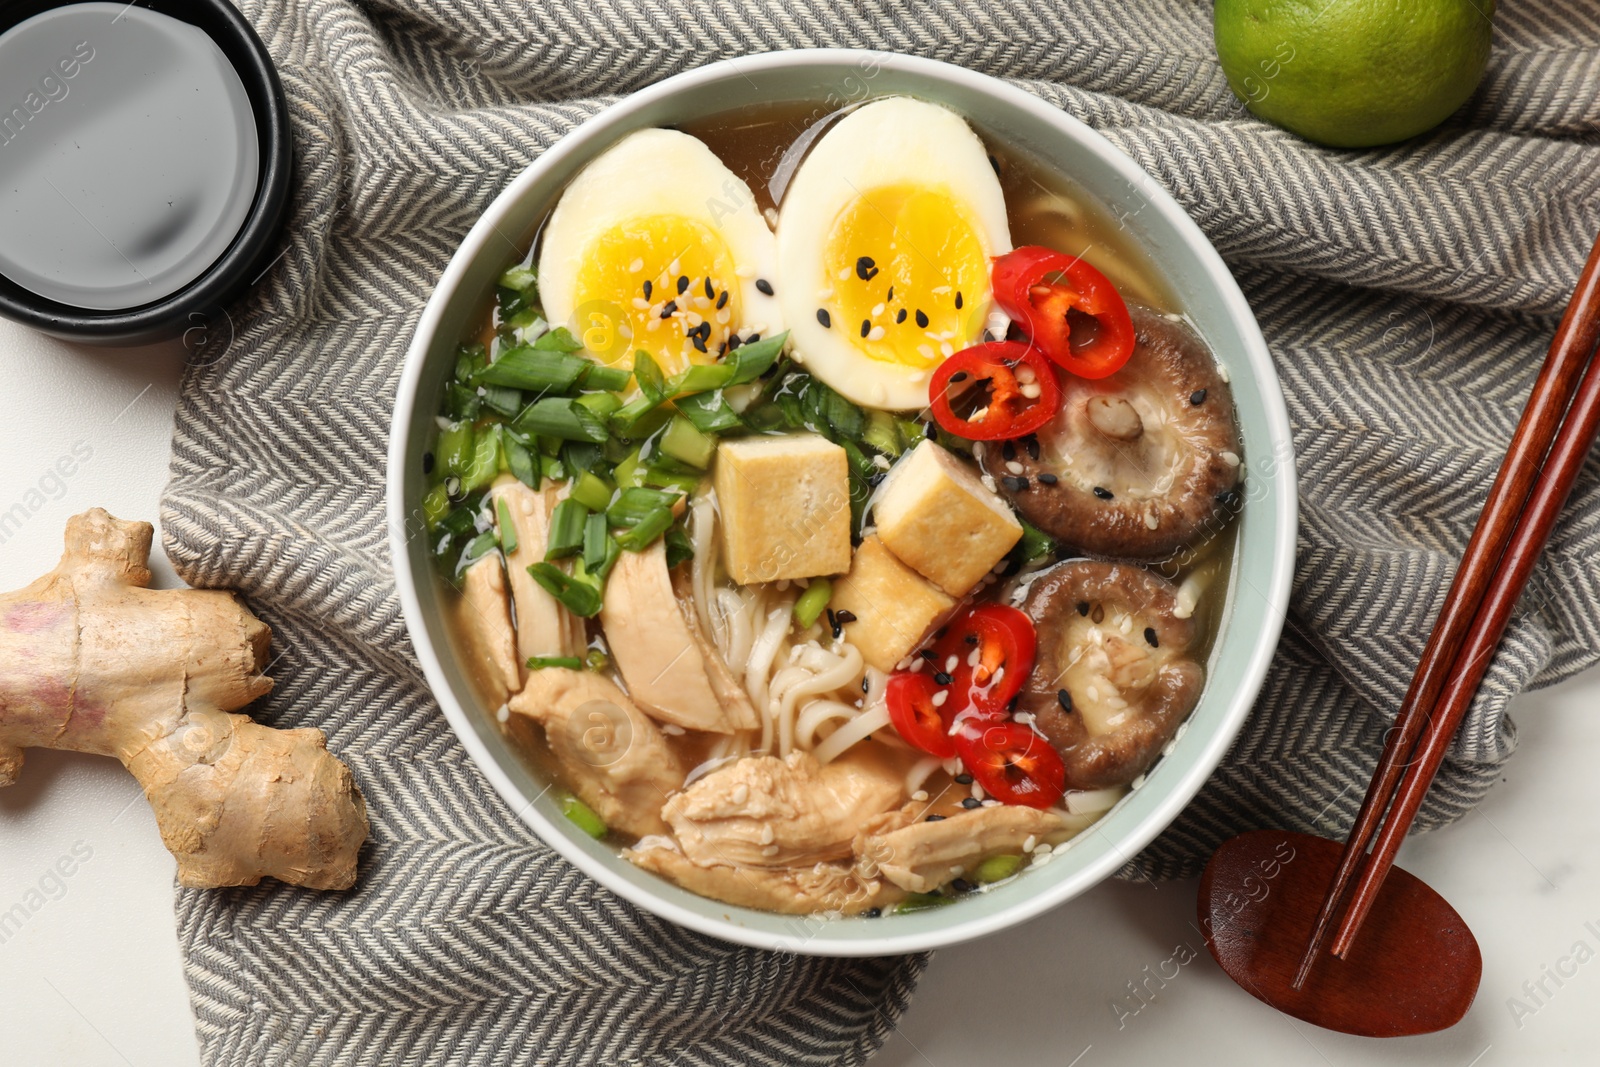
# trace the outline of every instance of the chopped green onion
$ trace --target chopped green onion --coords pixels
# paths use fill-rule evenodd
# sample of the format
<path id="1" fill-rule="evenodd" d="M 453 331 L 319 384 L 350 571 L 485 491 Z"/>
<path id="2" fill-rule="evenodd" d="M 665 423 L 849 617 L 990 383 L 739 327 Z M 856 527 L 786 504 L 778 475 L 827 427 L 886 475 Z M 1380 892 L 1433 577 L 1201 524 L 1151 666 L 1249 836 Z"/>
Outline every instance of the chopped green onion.
<path id="1" fill-rule="evenodd" d="M 694 557 L 694 548 L 692 540 L 682 525 L 676 523 L 664 534 L 667 566 L 671 569 L 688 560 Z"/>
<path id="2" fill-rule="evenodd" d="M 502 458 L 502 427 L 498 424 L 492 424 L 476 435 L 472 456 L 465 471 L 461 473 L 462 486 L 468 492 L 487 488 L 500 473 Z"/>
<path id="3" fill-rule="evenodd" d="M 789 335 L 785 332 L 743 345 L 727 357 L 734 367 L 733 375 L 726 384 L 731 385 L 743 384 L 754 380 L 770 369 L 786 342 Z"/>
<path id="4" fill-rule="evenodd" d="M 635 353 L 633 375 L 642 395 L 642 399 L 648 400 L 651 406 L 661 403 L 666 397 L 666 390 L 663 372 L 648 351 L 640 350 Z"/>
<path id="5" fill-rule="evenodd" d="M 953 898 L 934 893 L 919 893 L 909 895 L 894 907 L 894 914 L 906 914 L 929 910 L 953 903 Z"/>
<path id="6" fill-rule="evenodd" d="M 503 441 L 508 469 L 518 480 L 530 488 L 539 489 L 542 480 L 539 465 L 527 447 L 507 433 Z"/>
<path id="7" fill-rule="evenodd" d="M 603 512 L 609 507 L 613 491 L 611 485 L 591 471 L 586 470 L 574 481 L 569 493 L 570 499 L 576 501 L 593 512 Z"/>
<path id="8" fill-rule="evenodd" d="M 608 542 L 610 538 L 606 516 L 603 512 L 595 511 L 586 516 L 583 538 L 582 551 L 585 567 L 593 572 L 604 566 L 609 550 Z"/>
<path id="9" fill-rule="evenodd" d="M 583 505 L 570 497 L 557 503 L 552 512 L 549 536 L 545 554 L 545 560 L 557 560 L 576 554 L 582 550 L 584 543 L 584 529 L 589 510 Z"/>
<path id="10" fill-rule="evenodd" d="M 509 269 L 502 274 L 498 281 L 498 285 L 504 288 L 519 291 L 523 291 L 533 287 L 536 281 L 536 273 L 531 267 L 518 265 Z"/>
<path id="11" fill-rule="evenodd" d="M 590 648 L 584 658 L 585 667 L 591 671 L 602 672 L 610 666 L 610 658 L 605 652 L 598 648 Z"/>
<path id="12" fill-rule="evenodd" d="M 423 498 L 421 509 L 426 527 L 431 530 L 438 526 L 450 511 L 450 502 L 448 492 L 442 482 L 428 491 Z"/>
<path id="13" fill-rule="evenodd" d="M 646 469 L 641 463 L 641 451 L 636 448 L 633 452 L 616 465 L 613 472 L 613 477 L 618 488 L 625 489 L 641 485 Z"/>
<path id="14" fill-rule="evenodd" d="M 678 498 L 679 494 L 638 487 L 631 487 L 623 490 L 607 511 L 607 518 L 612 526 L 629 527 L 636 525 L 653 512 L 664 509 L 669 511 Z"/>
<path id="15" fill-rule="evenodd" d="M 693 493 L 705 476 L 702 472 L 685 472 L 669 469 L 659 464 L 652 464 L 644 470 L 642 479 L 645 485 L 658 488 L 676 490 L 684 494 Z M 674 461 L 675 466 L 682 466 Z"/>
<path id="16" fill-rule="evenodd" d="M 826 578 L 813 578 L 807 588 L 795 601 L 793 612 L 796 623 L 803 629 L 815 623 L 822 614 L 830 600 L 832 591 L 831 582 Z"/>
<path id="17" fill-rule="evenodd" d="M 905 442 L 896 424 L 896 419 L 886 412 L 874 410 L 868 414 L 865 428 L 861 439 L 863 443 L 891 457 L 898 457 L 905 448 Z"/>
<path id="18" fill-rule="evenodd" d="M 659 508 L 646 514 L 636 523 L 616 536 L 616 543 L 626 550 L 633 551 L 643 551 L 674 524 L 675 519 L 669 508 Z"/>
<path id="19" fill-rule="evenodd" d="M 453 422 L 469 422 L 478 418 L 482 407 L 482 400 L 475 389 L 451 381 L 447 388 L 445 403 L 446 413 Z"/>
<path id="20" fill-rule="evenodd" d="M 497 537 L 493 531 L 485 531 L 470 542 L 464 551 L 461 561 L 462 570 L 484 558 L 494 551 L 498 544 Z"/>
<path id="21" fill-rule="evenodd" d="M 559 451 L 559 456 L 563 463 L 575 476 L 595 468 L 603 468 L 603 447 L 594 443 L 586 441 L 569 441 L 563 443 Z"/>
<path id="22" fill-rule="evenodd" d="M 627 370 L 591 362 L 580 384 L 583 389 L 592 390 L 618 391 L 626 388 L 631 375 Z"/>
<path id="23" fill-rule="evenodd" d="M 542 477 L 558 482 L 567 480 L 567 470 L 563 463 L 556 457 L 542 455 L 539 459 Z"/>
<path id="24" fill-rule="evenodd" d="M 789 427 L 787 417 L 781 405 L 771 401 L 764 400 L 753 404 L 742 413 L 742 419 L 746 427 L 758 433 L 767 433 Z"/>
<path id="25" fill-rule="evenodd" d="M 557 799 L 563 814 L 585 833 L 598 840 L 606 836 L 608 829 L 605 823 L 595 811 L 573 794 L 564 793 Z"/>
<path id="26" fill-rule="evenodd" d="M 978 864 L 972 875 L 973 880 L 981 884 L 987 884 L 1001 881 L 1017 873 L 1022 867 L 1023 859 L 1020 855 L 1003 854 L 988 857 Z"/>
<path id="27" fill-rule="evenodd" d="M 451 510 L 439 523 L 440 528 L 449 533 L 456 536 L 461 536 L 473 530 L 476 524 L 475 513 L 476 508 L 464 505 Z"/>
<path id="28" fill-rule="evenodd" d="M 556 327 L 543 335 L 532 345 L 536 350 L 547 351 L 555 351 L 567 353 L 575 352 L 583 348 L 582 342 L 577 339 L 564 327 Z M 589 361 L 581 361 L 587 366 Z"/>
<path id="29" fill-rule="evenodd" d="M 720 389 L 732 382 L 737 368 L 730 364 L 692 364 L 666 382 L 667 395 L 674 396 L 698 393 Z"/>
<path id="30" fill-rule="evenodd" d="M 659 409 L 661 401 L 642 394 L 621 407 L 610 416 L 609 423 L 612 429 L 619 434 L 632 437 L 647 436 L 650 431 L 639 431 L 639 424 L 648 416 Z"/>
<path id="31" fill-rule="evenodd" d="M 471 385 L 475 375 L 489 363 L 487 350 L 479 342 L 468 345 L 464 344 L 458 350 L 454 376 L 456 381 L 464 385 Z"/>
<path id="32" fill-rule="evenodd" d="M 501 547 L 508 555 L 516 552 L 519 543 L 515 527 L 511 519 L 510 510 L 506 501 L 503 497 L 496 500 L 496 509 Z"/>
<path id="33" fill-rule="evenodd" d="M 814 379 L 812 386 L 820 391 L 818 409 L 821 416 L 841 439 L 859 440 L 865 431 L 865 416 L 862 410 L 834 390 Z"/>
<path id="34" fill-rule="evenodd" d="M 709 466 L 717 445 L 715 438 L 701 432 L 687 419 L 680 415 L 671 419 L 660 441 L 660 448 L 663 453 L 702 471 Z"/>
<path id="35" fill-rule="evenodd" d="M 568 398 L 550 397 L 533 402 L 517 416 L 513 424 L 517 430 L 565 440 L 588 441 L 600 443 L 606 439 L 607 433 L 604 423 L 586 407 Z"/>
<path id="36" fill-rule="evenodd" d="M 1055 540 L 1018 515 L 1018 520 L 1022 527 L 1023 535 L 1017 544 L 1024 562 L 1031 562 L 1055 550 L 1056 546 Z"/>
<path id="37" fill-rule="evenodd" d="M 622 400 L 613 392 L 592 392 L 582 394 L 574 400 L 574 403 L 581 405 L 589 410 L 601 423 L 622 406 Z"/>
<path id="38" fill-rule="evenodd" d="M 581 577 L 568 574 L 552 563 L 538 562 L 527 567 L 530 577 L 576 615 L 587 618 L 599 613 L 602 601 L 601 595 L 596 583 L 586 574 Z"/>
<path id="39" fill-rule="evenodd" d="M 556 350 L 545 349 L 537 343 L 533 346 L 517 346 L 501 352 L 497 359 L 475 375 L 473 384 L 502 386 L 540 393 L 564 393 L 572 390 L 591 364 L 585 359 Z"/>
<path id="40" fill-rule="evenodd" d="M 526 659 L 526 666 L 529 671 L 550 668 L 563 668 L 575 670 L 581 669 L 584 663 L 576 656 L 534 656 Z"/>
<path id="41" fill-rule="evenodd" d="M 742 421 L 739 416 L 726 401 L 721 390 L 680 397 L 674 402 L 678 412 L 703 433 L 710 434 L 724 433 L 742 426 Z"/>
<path id="42" fill-rule="evenodd" d="M 481 404 L 506 417 L 514 417 L 526 403 L 521 390 L 502 386 L 483 386 L 482 391 Z"/>

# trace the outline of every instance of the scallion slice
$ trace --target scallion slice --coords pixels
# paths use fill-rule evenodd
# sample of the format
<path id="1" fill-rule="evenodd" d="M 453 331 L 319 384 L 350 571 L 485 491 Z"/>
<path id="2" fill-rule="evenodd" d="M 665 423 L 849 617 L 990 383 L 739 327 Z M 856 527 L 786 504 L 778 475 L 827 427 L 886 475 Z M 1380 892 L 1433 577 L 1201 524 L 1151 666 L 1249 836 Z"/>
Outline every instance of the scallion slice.
<path id="1" fill-rule="evenodd" d="M 516 429 L 525 433 L 534 433 L 563 440 L 588 441 L 598 444 L 606 441 L 607 431 L 604 423 L 586 407 L 569 398 L 550 397 L 533 402 L 517 416 L 513 424 Z"/>
<path id="2" fill-rule="evenodd" d="M 608 508 L 607 519 L 613 527 L 630 527 L 636 525 L 657 510 L 670 510 L 680 494 L 639 487 L 631 487 L 623 490 L 614 503 Z"/>
<path id="3" fill-rule="evenodd" d="M 509 507 L 507 501 L 503 498 L 498 498 L 496 502 L 496 511 L 501 549 L 509 555 L 517 551 L 518 545 L 518 540 L 515 526 L 512 521 Z"/>
<path id="4" fill-rule="evenodd" d="M 793 612 L 797 624 L 802 628 L 810 627 L 821 616 L 831 597 L 832 589 L 831 582 L 825 578 L 813 578 L 807 588 L 795 601 Z"/>
<path id="5" fill-rule="evenodd" d="M 608 555 L 610 537 L 606 517 L 603 512 L 593 512 L 586 517 L 583 541 L 583 560 L 587 569 L 593 572 L 598 570 L 604 566 Z"/>
<path id="6" fill-rule="evenodd" d="M 571 656 L 536 656 L 526 659 L 526 668 L 531 671 L 547 668 L 563 668 L 575 670 L 583 669 L 583 662 L 579 657 Z"/>
<path id="7" fill-rule="evenodd" d="M 634 358 L 634 379 L 638 385 L 643 399 L 648 399 L 650 408 L 660 403 L 666 398 L 664 373 L 648 351 L 638 350 Z"/>
<path id="8" fill-rule="evenodd" d="M 616 541 L 623 549 L 636 552 L 643 551 L 674 524 L 674 517 L 669 508 L 658 508 L 643 515 L 638 522 L 616 535 Z"/>
<path id="9" fill-rule="evenodd" d="M 585 359 L 557 350 L 541 349 L 537 343 L 533 346 L 519 346 L 503 350 L 496 360 L 475 374 L 473 384 L 501 386 L 539 393 L 564 393 L 572 390 L 591 364 Z"/>
<path id="10" fill-rule="evenodd" d="M 602 600 L 598 584 L 586 574 L 581 577 L 568 574 L 552 563 L 538 561 L 527 568 L 532 579 L 553 596 L 569 610 L 581 617 L 591 617 L 600 611 Z M 579 559 L 576 566 L 582 566 Z"/>
<path id="11" fill-rule="evenodd" d="M 584 530 L 589 511 L 583 505 L 569 497 L 557 503 L 552 512 L 550 530 L 545 556 L 545 560 L 558 560 L 576 554 L 582 550 L 584 543 Z"/>
<path id="12" fill-rule="evenodd" d="M 627 387 L 630 376 L 627 370 L 591 362 L 588 367 L 580 383 L 581 387 L 588 390 L 618 391 Z"/>

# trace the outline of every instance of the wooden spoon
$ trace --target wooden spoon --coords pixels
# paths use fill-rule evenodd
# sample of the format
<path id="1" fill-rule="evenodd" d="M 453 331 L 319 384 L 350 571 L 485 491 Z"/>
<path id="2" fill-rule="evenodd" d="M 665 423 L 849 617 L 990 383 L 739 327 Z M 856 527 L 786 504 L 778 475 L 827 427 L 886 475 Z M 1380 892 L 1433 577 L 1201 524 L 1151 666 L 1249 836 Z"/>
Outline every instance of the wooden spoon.
<path id="1" fill-rule="evenodd" d="M 1342 853 L 1340 843 L 1291 831 L 1265 830 L 1247 833 L 1227 841 L 1211 859 L 1200 881 L 1198 914 L 1207 947 L 1229 977 L 1254 996 L 1282 1012 L 1329 1029 L 1362 1036 L 1391 1037 L 1433 1032 L 1456 1024 L 1470 1008 L 1482 977 L 1481 952 L 1465 921 L 1451 905 L 1419 879 L 1398 867 L 1391 869 L 1347 958 L 1323 956 L 1298 990 L 1293 983 L 1315 919 Z"/>

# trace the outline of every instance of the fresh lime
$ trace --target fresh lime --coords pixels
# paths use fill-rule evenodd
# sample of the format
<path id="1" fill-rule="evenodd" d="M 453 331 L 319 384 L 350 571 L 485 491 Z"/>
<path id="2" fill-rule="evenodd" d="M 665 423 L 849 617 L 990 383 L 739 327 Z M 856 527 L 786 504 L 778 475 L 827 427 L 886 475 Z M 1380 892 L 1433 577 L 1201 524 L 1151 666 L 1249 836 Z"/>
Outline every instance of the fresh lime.
<path id="1" fill-rule="evenodd" d="M 1478 84 L 1489 54 L 1494 0 L 1216 0 L 1214 20 L 1215 40 L 1221 64 L 1231 88 L 1255 114 L 1312 140 L 1332 146 L 1359 147 L 1391 143 L 1432 128 L 1463 104 Z"/>

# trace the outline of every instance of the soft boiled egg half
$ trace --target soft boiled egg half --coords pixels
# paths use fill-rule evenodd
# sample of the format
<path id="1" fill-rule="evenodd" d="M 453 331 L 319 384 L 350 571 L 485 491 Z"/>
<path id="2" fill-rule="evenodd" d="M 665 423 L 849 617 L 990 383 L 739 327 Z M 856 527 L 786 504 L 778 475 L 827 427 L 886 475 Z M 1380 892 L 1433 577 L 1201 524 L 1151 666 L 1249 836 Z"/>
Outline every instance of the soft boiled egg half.
<path id="1" fill-rule="evenodd" d="M 868 104 L 844 117 L 814 145 L 784 194 L 777 230 L 780 300 L 792 333 L 796 358 L 826 383 L 860 405 L 897 410 L 925 408 L 932 369 L 952 353 L 976 343 L 991 324 L 990 259 L 1011 249 L 1003 190 L 981 141 L 961 117 L 941 106 L 898 96 Z"/>
<path id="2" fill-rule="evenodd" d="M 774 295 L 776 244 L 748 186 L 728 169 L 703 142 L 688 134 L 666 129 L 644 129 L 628 135 L 585 167 L 564 191 L 542 234 L 538 270 L 540 294 L 549 322 L 566 326 L 600 361 L 630 369 L 636 350 L 648 351 L 666 374 L 714 361 L 731 346 L 782 330 L 782 312 Z"/>

